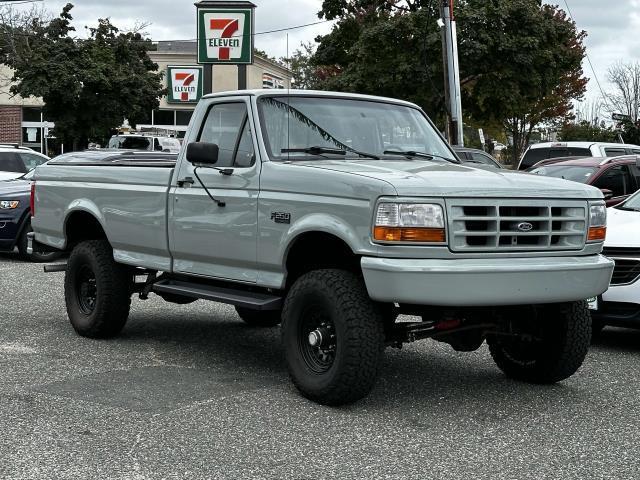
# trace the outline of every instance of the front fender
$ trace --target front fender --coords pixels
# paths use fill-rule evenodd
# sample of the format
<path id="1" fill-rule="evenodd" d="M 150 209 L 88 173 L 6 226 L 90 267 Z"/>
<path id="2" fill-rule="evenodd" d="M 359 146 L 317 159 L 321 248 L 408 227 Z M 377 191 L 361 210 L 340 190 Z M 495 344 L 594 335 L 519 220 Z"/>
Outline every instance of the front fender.
<path id="1" fill-rule="evenodd" d="M 352 251 L 356 253 L 361 253 L 363 240 L 354 227 L 343 219 L 334 215 L 323 213 L 314 213 L 305 216 L 296 221 L 289 229 L 283 238 L 279 248 L 278 257 L 284 271 L 287 256 L 290 249 L 300 235 L 311 232 L 320 232 L 330 234 L 340 239 L 347 244 Z"/>

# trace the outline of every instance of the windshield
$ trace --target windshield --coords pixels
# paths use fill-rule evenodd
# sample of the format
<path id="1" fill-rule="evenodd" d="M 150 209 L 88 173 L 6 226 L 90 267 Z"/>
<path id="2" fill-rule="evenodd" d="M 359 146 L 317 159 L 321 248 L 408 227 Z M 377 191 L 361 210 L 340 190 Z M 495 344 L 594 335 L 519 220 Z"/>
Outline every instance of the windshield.
<path id="1" fill-rule="evenodd" d="M 145 150 L 151 150 L 151 139 L 147 137 L 138 136 L 113 136 L 109 141 L 108 148 L 122 149 Z"/>
<path id="2" fill-rule="evenodd" d="M 362 158 L 355 150 L 382 158 L 397 159 L 402 157 L 384 154 L 387 150 L 420 152 L 458 162 L 451 151 L 419 110 L 410 107 L 371 101 L 323 97 L 261 97 L 259 106 L 266 145 L 271 159 L 282 160 L 313 157 L 348 158 Z M 346 154 L 341 155 L 330 152 L 323 152 L 322 149 L 346 150 Z M 321 147 L 312 152 L 290 151 L 307 149 L 311 147 Z"/>
<path id="3" fill-rule="evenodd" d="M 586 183 L 591 176 L 597 171 L 597 167 L 590 167 L 570 165 L 549 165 L 536 168 L 530 171 L 529 173 L 565 179 L 582 183 Z"/>

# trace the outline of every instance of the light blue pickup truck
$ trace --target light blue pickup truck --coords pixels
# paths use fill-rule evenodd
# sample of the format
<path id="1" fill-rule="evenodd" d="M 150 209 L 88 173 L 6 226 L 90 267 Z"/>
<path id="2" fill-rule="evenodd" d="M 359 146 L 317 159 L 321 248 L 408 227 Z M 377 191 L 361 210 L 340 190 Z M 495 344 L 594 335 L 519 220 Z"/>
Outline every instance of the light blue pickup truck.
<path id="1" fill-rule="evenodd" d="M 65 275 L 65 297 L 70 323 L 80 335 L 97 338 L 116 336 L 126 323 L 133 293 L 145 300 L 151 292 L 176 305 L 204 299 L 232 304 L 248 325 L 269 327 L 280 324 L 291 379 L 304 396 L 330 406 L 355 401 L 370 392 L 380 368 L 385 347 L 425 338 L 446 342 L 458 351 L 473 351 L 486 340 L 496 364 L 510 377 L 538 383 L 556 382 L 572 375 L 582 363 L 590 342 L 591 320 L 585 300 L 607 290 L 614 263 L 600 255 L 606 229 L 606 211 L 600 190 L 582 184 L 502 170 L 488 171 L 462 165 L 423 111 L 411 103 L 385 98 L 324 92 L 259 90 L 205 95 L 195 110 L 180 154 L 176 158 L 150 152 L 96 151 L 60 156 L 37 170 L 33 190 L 32 251 L 63 250 L 70 252 Z M 421 321 L 396 321 L 399 313 L 421 317 Z"/>

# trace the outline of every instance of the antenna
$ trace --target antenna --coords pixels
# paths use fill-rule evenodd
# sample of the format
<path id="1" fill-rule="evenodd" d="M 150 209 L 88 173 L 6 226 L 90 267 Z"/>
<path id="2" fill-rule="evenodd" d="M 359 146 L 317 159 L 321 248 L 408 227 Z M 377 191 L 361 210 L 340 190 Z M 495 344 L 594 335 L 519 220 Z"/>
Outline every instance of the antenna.
<path id="1" fill-rule="evenodd" d="M 287 149 L 290 150 L 290 92 L 291 76 L 289 75 L 287 86 Z M 289 54 L 289 36 L 286 32 L 286 57 L 288 60 L 288 64 L 291 65 L 291 60 Z M 289 159 L 291 153 L 287 153 L 288 159 Z"/>

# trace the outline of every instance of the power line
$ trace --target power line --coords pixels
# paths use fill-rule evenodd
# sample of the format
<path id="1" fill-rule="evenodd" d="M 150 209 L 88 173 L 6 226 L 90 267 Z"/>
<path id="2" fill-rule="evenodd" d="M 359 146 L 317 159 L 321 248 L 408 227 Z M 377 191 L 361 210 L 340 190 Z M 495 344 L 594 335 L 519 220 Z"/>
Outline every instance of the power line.
<path id="1" fill-rule="evenodd" d="M 601 85 L 588 53 L 585 47 L 585 55 L 593 74 L 594 78 L 603 98 L 604 101 L 608 108 L 611 108 L 608 101 L 608 97 L 605 93 Z M 563 0 L 570 18 L 575 22 L 575 18 L 574 18 L 569 6 L 567 0 Z"/>
<path id="2" fill-rule="evenodd" d="M 276 29 L 253 33 L 250 35 L 256 36 L 293 30 L 331 22 L 333 20 L 324 20 L 315 22 Z M 188 39 L 181 39 L 159 40 L 143 39 L 138 41 L 144 42 L 151 41 L 152 43 L 163 42 L 193 42 L 197 41 L 197 38 L 192 38 Z M 12 35 L 27 37 L 31 37 L 40 36 L 33 33 L 21 32 L 12 32 Z M 238 35 L 234 35 L 225 38 L 240 38 L 244 36 L 242 33 Z M 37 1 L 43 1 L 41 0 L 29 0 L 29 2 L 25 0 L 18 0 L 27 3 Z M 1 3 L 4 0 L 0 0 Z"/>

